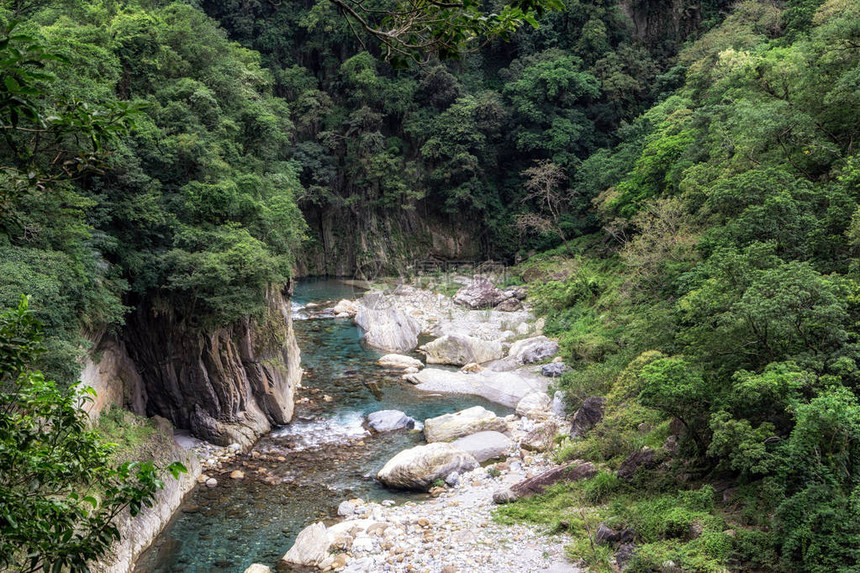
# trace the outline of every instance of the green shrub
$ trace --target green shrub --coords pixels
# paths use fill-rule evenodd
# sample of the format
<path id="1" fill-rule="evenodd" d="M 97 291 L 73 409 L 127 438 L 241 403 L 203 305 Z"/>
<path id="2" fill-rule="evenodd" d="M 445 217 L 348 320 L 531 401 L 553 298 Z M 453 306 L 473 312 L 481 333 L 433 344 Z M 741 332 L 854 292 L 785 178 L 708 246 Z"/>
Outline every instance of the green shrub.
<path id="1" fill-rule="evenodd" d="M 593 504 L 604 503 L 610 495 L 624 489 L 624 482 L 613 473 L 605 470 L 601 470 L 592 478 L 586 481 L 583 489 L 584 499 L 589 503 Z"/>
<path id="2" fill-rule="evenodd" d="M 138 416 L 120 407 L 112 407 L 102 412 L 99 417 L 98 428 L 102 436 L 114 446 L 112 457 L 118 460 L 124 461 L 133 457 L 140 447 L 146 443 L 156 433 L 153 421 L 145 417 Z"/>

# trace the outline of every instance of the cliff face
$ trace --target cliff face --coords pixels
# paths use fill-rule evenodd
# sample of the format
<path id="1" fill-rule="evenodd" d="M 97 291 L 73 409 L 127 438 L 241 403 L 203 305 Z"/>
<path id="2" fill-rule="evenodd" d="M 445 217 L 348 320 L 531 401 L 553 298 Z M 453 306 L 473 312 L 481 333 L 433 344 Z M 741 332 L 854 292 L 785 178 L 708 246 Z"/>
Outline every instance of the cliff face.
<path id="1" fill-rule="evenodd" d="M 302 276 L 352 276 L 369 280 L 378 276 L 403 274 L 414 262 L 429 258 L 448 260 L 475 260 L 482 256 L 478 225 L 453 218 L 443 218 L 420 207 L 410 211 L 385 212 L 357 204 L 351 208 L 304 208 L 303 213 L 314 239 L 304 245 L 297 261 L 297 275 Z"/>
<path id="2" fill-rule="evenodd" d="M 90 337 L 94 350 L 87 359 L 79 380 L 96 391 L 94 402 L 86 406 L 87 412 L 95 422 L 103 410 L 112 406 L 121 407 L 141 415 L 146 413 L 146 388 L 136 366 L 128 353 L 124 343 L 113 336 L 102 333 Z"/>
<path id="3" fill-rule="evenodd" d="M 634 38 L 650 46 L 663 46 L 664 51 L 674 52 L 683 41 L 697 30 L 702 18 L 701 7 L 698 3 L 687 0 L 620 0 L 619 7 L 632 23 Z"/>
<path id="4" fill-rule="evenodd" d="M 274 290 L 268 293 L 268 312 L 265 320 L 260 322 L 247 318 L 229 327 L 207 331 L 186 326 L 170 309 L 160 309 L 151 304 L 140 305 L 129 317 L 124 335 L 124 343 L 145 387 L 146 415 L 162 415 L 178 427 L 189 429 L 198 437 L 219 445 L 239 444 L 248 447 L 273 426 L 289 423 L 293 414 L 293 394 L 301 375 L 298 346 L 294 337 L 287 293 Z"/>

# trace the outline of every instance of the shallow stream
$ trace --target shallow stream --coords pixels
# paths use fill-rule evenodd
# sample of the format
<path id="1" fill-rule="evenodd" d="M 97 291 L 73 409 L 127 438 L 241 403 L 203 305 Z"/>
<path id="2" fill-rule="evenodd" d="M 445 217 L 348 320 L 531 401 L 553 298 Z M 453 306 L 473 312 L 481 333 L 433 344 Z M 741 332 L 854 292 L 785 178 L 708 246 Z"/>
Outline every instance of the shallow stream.
<path id="1" fill-rule="evenodd" d="M 351 319 L 302 319 L 304 305 L 347 298 L 353 299 L 360 294 L 352 287 L 336 280 L 299 281 L 293 296 L 294 326 L 302 355 L 303 389 L 298 393 L 294 421 L 261 438 L 252 453 L 238 457 L 233 465 L 246 473 L 244 480 L 230 480 L 228 467 L 215 488 L 197 487 L 187 498 L 180 512 L 138 563 L 135 572 L 241 573 L 254 561 L 274 568 L 302 528 L 316 520 L 334 517 L 339 502 L 356 497 L 378 501 L 389 498 L 398 502 L 422 497 L 418 494 L 399 493 L 384 489 L 373 477 L 386 461 L 401 450 L 424 442 L 421 432 L 400 432 L 372 435 L 361 426 L 365 415 L 376 410 L 398 409 L 419 420 L 477 405 L 506 416 L 510 410 L 473 396 L 445 396 L 424 394 L 400 379 L 400 372 L 376 366 L 376 359 L 384 353 L 364 347 Z"/>

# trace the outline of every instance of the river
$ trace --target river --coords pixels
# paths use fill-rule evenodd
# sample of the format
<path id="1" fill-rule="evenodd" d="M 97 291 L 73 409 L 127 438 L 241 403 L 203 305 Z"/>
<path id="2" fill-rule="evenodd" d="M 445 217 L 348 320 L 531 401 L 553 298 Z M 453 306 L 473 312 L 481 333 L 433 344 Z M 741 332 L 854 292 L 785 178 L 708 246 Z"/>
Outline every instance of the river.
<path id="1" fill-rule="evenodd" d="M 215 488 L 197 487 L 186 499 L 176 517 L 138 562 L 135 573 L 187 572 L 192 573 L 241 573 L 254 561 L 274 568 L 302 528 L 316 520 L 334 517 L 339 502 L 352 498 L 401 501 L 421 499 L 422 495 L 388 491 L 374 480 L 375 473 L 398 451 L 424 442 L 421 432 L 400 432 L 372 435 L 361 426 L 366 414 L 380 409 L 398 409 L 419 420 L 477 405 L 506 416 L 511 410 L 473 396 L 444 396 L 423 394 L 401 379 L 399 372 L 376 366 L 376 360 L 384 353 L 362 346 L 359 332 L 349 319 L 302 319 L 304 305 L 343 298 L 353 299 L 360 294 L 352 287 L 337 280 L 309 280 L 297 282 L 293 299 L 295 315 L 294 325 L 305 372 L 293 422 L 264 436 L 253 449 L 270 460 L 261 463 L 249 453 L 236 459 L 234 466 L 247 472 L 245 480 L 229 480 L 229 467 Z M 269 470 L 261 476 L 239 465 L 244 461 Z"/>

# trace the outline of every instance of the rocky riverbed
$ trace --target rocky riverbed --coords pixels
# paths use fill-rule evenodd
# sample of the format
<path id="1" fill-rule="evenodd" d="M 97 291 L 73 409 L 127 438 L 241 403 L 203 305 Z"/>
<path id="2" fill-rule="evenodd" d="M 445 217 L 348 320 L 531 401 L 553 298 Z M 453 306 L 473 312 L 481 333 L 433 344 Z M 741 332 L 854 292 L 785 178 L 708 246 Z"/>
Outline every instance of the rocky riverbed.
<path id="1" fill-rule="evenodd" d="M 405 371 L 404 378 L 426 392 L 474 394 L 516 409 L 516 414 L 501 418 L 479 406 L 420 422 L 428 445 L 403 450 L 379 471 L 378 480 L 392 487 L 430 491 L 431 500 L 396 505 L 392 499 L 378 503 L 355 499 L 343 500 L 337 511 L 344 519 L 337 523 L 318 522 L 303 529 L 278 568 L 309 567 L 319 570 L 417 572 L 580 571 L 564 559 L 563 547 L 569 540 L 562 536 L 550 536 L 524 525 L 504 525 L 493 521 L 494 496 L 508 499 L 511 487 L 554 468 L 543 452 L 551 449 L 555 433 L 569 431 L 561 403 L 554 403 L 546 393 L 550 377 L 564 371 L 564 364 L 554 363 L 550 369 L 536 364 L 552 359 L 559 345 L 540 335 L 541 326 L 522 303 L 522 291 L 501 291 L 485 280 L 475 280 L 450 297 L 404 284 L 386 292 L 373 291 L 356 300 L 342 300 L 318 311 L 318 317 L 354 318 L 368 345 L 392 352 L 408 352 L 417 348 L 419 335 L 436 337 L 419 348 L 428 364 L 462 366 L 460 372 L 426 367 L 416 359 L 396 354 L 383 357 L 379 363 Z M 266 571 L 261 564 L 248 571 Z M 502 460 L 482 467 L 479 462 Z"/>
<path id="2" fill-rule="evenodd" d="M 565 365 L 551 361 L 559 346 L 542 336 L 519 291 L 506 293 L 477 280 L 478 290 L 465 298 L 476 306 L 484 295 L 494 305 L 478 310 L 431 291 L 403 285 L 357 297 L 319 299 L 296 309 L 303 346 L 305 381 L 297 391 L 297 420 L 265 437 L 249 452 L 188 441 L 202 458 L 201 486 L 182 509 L 183 515 L 161 541 L 151 569 L 143 563 L 139 571 L 242 571 L 255 555 L 253 572 L 267 571 L 290 548 L 277 570 L 422 571 L 578 571 L 563 558 L 564 538 L 548 538 L 532 527 L 499 525 L 492 520 L 493 495 L 550 467 L 542 452 L 553 445 L 553 436 L 570 428 L 561 404 L 545 394 L 552 377 L 544 368 L 563 369 Z M 332 295 L 339 290 L 321 282 Z M 338 513 L 344 521 L 330 521 Z"/>
<path id="3" fill-rule="evenodd" d="M 498 524 L 493 518 L 493 493 L 549 469 L 552 465 L 543 455 L 517 454 L 500 463 L 476 469 L 459 476 L 458 482 L 452 487 L 436 492 L 437 497 L 418 503 L 410 502 L 400 505 L 369 503 L 356 499 L 342 504 L 342 512 L 348 514 L 343 521 L 326 529 L 333 538 L 334 552 L 320 563 L 322 570 L 341 570 L 345 572 L 487 573 L 510 572 L 578 573 L 580 569 L 565 560 L 563 548 L 570 540 L 564 535 L 550 536 L 531 526 Z"/>

